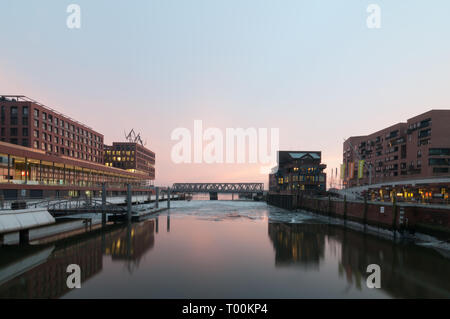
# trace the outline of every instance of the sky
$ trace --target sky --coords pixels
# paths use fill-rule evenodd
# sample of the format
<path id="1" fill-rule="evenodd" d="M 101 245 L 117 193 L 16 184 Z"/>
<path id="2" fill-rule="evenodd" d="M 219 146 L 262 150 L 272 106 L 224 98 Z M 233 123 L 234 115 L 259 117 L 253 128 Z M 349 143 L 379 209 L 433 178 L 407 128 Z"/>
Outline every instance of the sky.
<path id="1" fill-rule="evenodd" d="M 39 101 L 93 128 L 104 135 L 106 144 L 124 140 L 124 132 L 135 128 L 147 142 L 146 146 L 156 153 L 156 184 L 163 185 L 179 182 L 267 182 L 266 164 L 256 163 L 229 164 L 175 163 L 170 154 L 176 142 L 170 138 L 175 128 L 186 128 L 193 133 L 195 120 L 201 120 L 204 128 L 216 128 L 224 132 L 228 128 L 279 128 L 279 149 L 320 151 L 328 173 L 342 162 L 342 143 L 347 137 L 368 134 L 433 109 L 448 109 L 450 96 L 450 0 L 392 0 L 388 1 L 340 0 L 287 0 L 279 1 L 257 0 L 177 0 L 114 1 L 62 0 L 0 0 L 0 94 L 22 94 Z M 76 29 L 67 28 L 67 6 L 76 3 L 81 7 L 81 27 Z M 380 28 L 367 28 L 368 4 L 377 4 L 380 8 Z"/>

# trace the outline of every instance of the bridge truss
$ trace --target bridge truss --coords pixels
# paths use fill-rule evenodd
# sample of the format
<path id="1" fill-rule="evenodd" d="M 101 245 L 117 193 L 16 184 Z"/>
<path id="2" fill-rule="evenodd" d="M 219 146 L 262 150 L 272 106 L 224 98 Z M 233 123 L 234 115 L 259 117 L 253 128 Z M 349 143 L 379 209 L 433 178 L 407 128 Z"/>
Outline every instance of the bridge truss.
<path id="1" fill-rule="evenodd" d="M 190 193 L 262 193 L 264 190 L 264 183 L 174 183 L 171 192 Z"/>

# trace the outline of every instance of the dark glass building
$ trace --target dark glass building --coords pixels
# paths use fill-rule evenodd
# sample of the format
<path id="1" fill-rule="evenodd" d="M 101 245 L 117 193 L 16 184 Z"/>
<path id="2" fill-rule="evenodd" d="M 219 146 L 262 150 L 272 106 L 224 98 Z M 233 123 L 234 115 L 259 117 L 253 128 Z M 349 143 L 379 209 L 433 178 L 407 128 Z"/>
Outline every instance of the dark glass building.
<path id="1" fill-rule="evenodd" d="M 149 180 L 155 180 L 155 153 L 136 142 L 114 142 L 112 146 L 104 145 L 104 151 L 105 165 L 111 167 L 120 168 L 135 173 L 140 173 L 149 176 Z"/>
<path id="2" fill-rule="evenodd" d="M 288 193 L 307 192 L 312 193 L 326 190 L 326 173 L 323 172 L 327 165 L 321 163 L 321 151 L 278 151 L 278 166 L 274 168 L 272 172 L 269 176 L 269 192 L 276 193 Z"/>

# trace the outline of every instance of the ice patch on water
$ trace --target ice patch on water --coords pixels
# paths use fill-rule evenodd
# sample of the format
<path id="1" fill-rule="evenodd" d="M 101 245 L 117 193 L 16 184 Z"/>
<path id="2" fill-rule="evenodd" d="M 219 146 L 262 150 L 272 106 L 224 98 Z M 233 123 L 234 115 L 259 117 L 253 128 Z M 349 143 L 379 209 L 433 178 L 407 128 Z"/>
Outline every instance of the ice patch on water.
<path id="1" fill-rule="evenodd" d="M 193 216 L 197 217 L 198 219 L 210 221 L 239 220 L 243 218 L 256 221 L 267 218 L 269 207 L 264 203 L 251 201 L 247 202 L 243 201 L 197 201 L 183 202 L 174 202 L 175 205 L 171 205 L 170 211 L 165 211 L 160 214 L 169 214 L 174 217 Z"/>

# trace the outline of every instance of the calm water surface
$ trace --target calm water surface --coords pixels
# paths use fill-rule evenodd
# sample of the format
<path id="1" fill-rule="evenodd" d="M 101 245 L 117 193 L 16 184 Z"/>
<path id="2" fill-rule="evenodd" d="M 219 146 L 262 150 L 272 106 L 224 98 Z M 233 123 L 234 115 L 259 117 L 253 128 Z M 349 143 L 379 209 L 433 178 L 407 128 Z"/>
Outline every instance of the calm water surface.
<path id="1" fill-rule="evenodd" d="M 24 249 L 10 247 L 0 248 L 0 298 L 393 298 L 407 298 L 450 297 L 450 261 L 434 250 L 410 244 L 400 244 L 322 222 L 307 214 L 287 212 L 258 202 L 233 201 L 192 201 L 188 202 L 172 202 L 172 209 L 145 221 L 127 226 L 118 226 L 103 233 L 84 234 L 76 239 Z M 82 271 L 82 289 L 69 290 L 66 285 L 66 267 L 70 264 L 79 264 Z M 379 264 L 381 268 L 381 289 L 367 289 L 366 283 L 368 264 Z"/>

